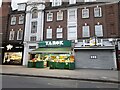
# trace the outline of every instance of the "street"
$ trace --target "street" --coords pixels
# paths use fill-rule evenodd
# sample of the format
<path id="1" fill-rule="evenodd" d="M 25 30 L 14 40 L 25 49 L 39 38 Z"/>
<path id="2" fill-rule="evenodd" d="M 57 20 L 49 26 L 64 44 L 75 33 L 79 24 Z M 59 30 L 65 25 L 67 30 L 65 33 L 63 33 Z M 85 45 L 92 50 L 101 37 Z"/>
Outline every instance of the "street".
<path id="1" fill-rule="evenodd" d="M 31 77 L 15 76 L 3 75 L 2 78 L 2 88 L 118 88 L 118 85 L 113 83 L 110 83 L 96 82 L 87 81 L 73 80 L 57 79 L 49 78 Z"/>

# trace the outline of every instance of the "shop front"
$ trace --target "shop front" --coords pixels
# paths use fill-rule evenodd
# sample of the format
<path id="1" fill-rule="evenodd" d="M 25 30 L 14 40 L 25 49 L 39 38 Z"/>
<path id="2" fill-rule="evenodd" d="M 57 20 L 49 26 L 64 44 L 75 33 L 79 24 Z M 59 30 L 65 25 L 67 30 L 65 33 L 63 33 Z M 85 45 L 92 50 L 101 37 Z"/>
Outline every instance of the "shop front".
<path id="1" fill-rule="evenodd" d="M 22 60 L 23 56 L 22 58 L 23 54 L 23 46 L 18 44 L 19 45 L 15 44 L 17 45 L 13 44 L 6 44 L 2 49 L 2 58 L 3 56 L 2 60 L 3 58 L 2 64 L 9 65 L 22 65 Z"/>
<path id="2" fill-rule="evenodd" d="M 49 67 L 51 69 L 70 69 L 69 65 L 71 64 L 69 63 L 74 63 L 74 59 L 73 52 L 71 45 L 71 41 L 64 40 L 62 41 L 43 41 L 39 42 L 39 48 L 30 52 L 30 60 L 28 62 L 29 67 L 31 67 L 30 62 L 33 62 L 31 63 L 35 62 L 36 63 L 32 65 L 35 65 L 32 67 L 41 68 Z"/>

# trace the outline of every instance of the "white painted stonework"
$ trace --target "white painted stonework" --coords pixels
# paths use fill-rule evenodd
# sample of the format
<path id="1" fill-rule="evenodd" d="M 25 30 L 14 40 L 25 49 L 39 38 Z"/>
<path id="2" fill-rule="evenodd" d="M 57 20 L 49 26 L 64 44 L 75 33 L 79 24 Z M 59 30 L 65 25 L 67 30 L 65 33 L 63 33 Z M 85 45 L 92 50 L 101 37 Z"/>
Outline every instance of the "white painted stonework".
<path id="1" fill-rule="evenodd" d="M 29 52 L 30 52 L 34 49 L 29 49 L 29 46 L 36 46 L 37 49 L 38 47 L 38 42 L 42 40 L 43 40 L 43 30 L 44 16 L 44 11 L 43 11 L 45 7 L 45 5 L 39 1 L 40 2 L 34 2 L 30 1 L 27 3 L 26 12 L 26 20 L 25 27 L 24 42 L 24 52 L 23 61 L 23 65 L 27 65 L 29 58 L 30 60 L 29 56 Z M 31 22 L 33 21 L 37 21 L 37 33 L 31 33 Z M 34 19 L 32 19 L 32 10 L 33 8 L 37 8 L 38 14 L 38 18 Z M 34 35 L 35 37 L 36 35 L 36 41 L 33 42 L 33 40 L 31 43 L 30 38 L 30 37 Z"/>

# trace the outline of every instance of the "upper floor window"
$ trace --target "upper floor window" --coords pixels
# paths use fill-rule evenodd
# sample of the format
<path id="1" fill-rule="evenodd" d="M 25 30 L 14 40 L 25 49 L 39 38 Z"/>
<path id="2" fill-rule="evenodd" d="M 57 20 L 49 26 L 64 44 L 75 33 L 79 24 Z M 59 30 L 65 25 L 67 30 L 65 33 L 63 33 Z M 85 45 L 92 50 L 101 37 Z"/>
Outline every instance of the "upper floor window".
<path id="1" fill-rule="evenodd" d="M 57 12 L 57 20 L 63 20 L 63 13 L 64 12 L 61 11 Z"/>
<path id="2" fill-rule="evenodd" d="M 90 26 L 86 25 L 82 27 L 82 36 L 85 37 L 90 37 L 90 32 L 89 27 Z"/>
<path id="3" fill-rule="evenodd" d="M 76 4 L 76 0 L 69 0 L 69 4 Z"/>
<path id="4" fill-rule="evenodd" d="M 63 28 L 57 28 L 56 37 L 57 38 L 63 38 Z"/>
<path id="5" fill-rule="evenodd" d="M 15 25 L 16 23 L 16 18 L 17 17 L 13 16 L 11 18 L 11 25 Z"/>
<path id="6" fill-rule="evenodd" d="M 77 40 L 77 27 L 75 26 L 71 26 L 69 27 L 68 28 L 68 35 L 67 33 L 68 37 L 67 35 L 68 39 L 69 40 Z"/>
<path id="7" fill-rule="evenodd" d="M 62 0 L 52 0 L 52 6 L 60 6 L 62 4 Z"/>
<path id="8" fill-rule="evenodd" d="M 98 37 L 103 37 L 103 26 L 98 24 L 99 25 L 95 25 L 95 35 Z"/>
<path id="9" fill-rule="evenodd" d="M 37 9 L 34 9 L 32 12 L 32 18 L 38 18 L 38 13 Z"/>
<path id="10" fill-rule="evenodd" d="M 12 29 L 10 32 L 9 36 L 9 40 L 14 40 L 15 31 Z"/>
<path id="11" fill-rule="evenodd" d="M 84 8 L 83 10 L 82 8 L 82 18 L 89 18 L 89 9 Z"/>
<path id="12" fill-rule="evenodd" d="M 23 30 L 19 29 L 17 33 L 17 40 L 22 40 L 23 34 Z"/>
<path id="13" fill-rule="evenodd" d="M 68 13 L 69 17 L 68 15 L 69 19 L 70 20 L 75 20 L 76 18 L 76 11 L 74 10 L 70 10 L 68 11 L 69 15 Z"/>
<path id="14" fill-rule="evenodd" d="M 83 0 L 86 2 L 93 2 L 97 0 L 95 0 Z"/>
<path id="15" fill-rule="evenodd" d="M 46 38 L 48 39 L 52 39 L 52 30 L 53 29 L 49 28 L 48 27 L 47 31 L 46 35 L 47 33 Z"/>
<path id="16" fill-rule="evenodd" d="M 19 24 L 23 24 L 24 22 L 24 16 L 22 15 L 20 16 L 19 17 Z"/>
<path id="17" fill-rule="evenodd" d="M 31 24 L 31 33 L 37 33 L 37 21 L 33 22 Z"/>
<path id="18" fill-rule="evenodd" d="M 94 17 L 101 17 L 102 15 L 101 7 L 98 7 L 98 6 L 94 8 Z"/>
<path id="19" fill-rule="evenodd" d="M 31 36 L 30 39 L 30 41 L 36 41 L 36 36 Z"/>
<path id="20" fill-rule="evenodd" d="M 47 21 L 53 21 L 53 13 L 49 13 L 51 12 L 47 13 Z"/>

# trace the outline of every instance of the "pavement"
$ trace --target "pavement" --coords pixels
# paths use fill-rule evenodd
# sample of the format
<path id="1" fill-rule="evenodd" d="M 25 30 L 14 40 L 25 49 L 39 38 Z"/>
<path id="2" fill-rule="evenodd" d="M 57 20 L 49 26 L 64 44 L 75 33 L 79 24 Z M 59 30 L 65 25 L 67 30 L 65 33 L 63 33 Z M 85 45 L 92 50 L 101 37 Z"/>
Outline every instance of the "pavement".
<path id="1" fill-rule="evenodd" d="M 0 72 L 0 74 L 5 75 L 10 75 L 21 76 L 38 77 L 49 78 L 64 79 L 78 80 L 91 81 L 102 82 L 117 83 L 119 84 L 120 82 L 120 78 L 118 77 L 120 73 L 120 71 L 114 70 L 104 70 L 88 69 L 79 69 L 71 70 L 67 70 L 61 69 L 63 70 L 57 69 L 41 68 L 28 68 L 25 66 L 9 65 L 0 65 L 1 69 L 2 68 Z"/>

